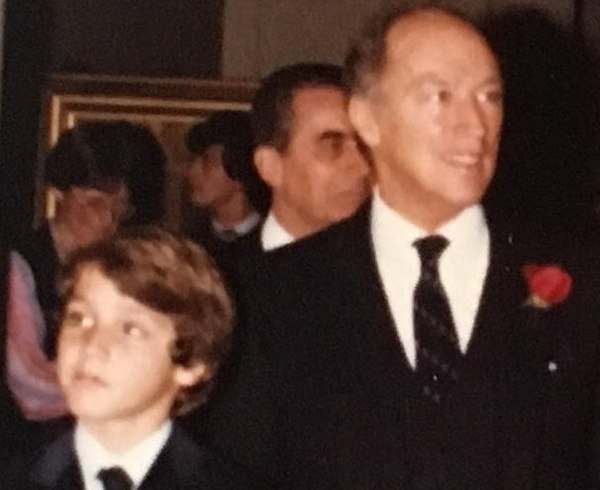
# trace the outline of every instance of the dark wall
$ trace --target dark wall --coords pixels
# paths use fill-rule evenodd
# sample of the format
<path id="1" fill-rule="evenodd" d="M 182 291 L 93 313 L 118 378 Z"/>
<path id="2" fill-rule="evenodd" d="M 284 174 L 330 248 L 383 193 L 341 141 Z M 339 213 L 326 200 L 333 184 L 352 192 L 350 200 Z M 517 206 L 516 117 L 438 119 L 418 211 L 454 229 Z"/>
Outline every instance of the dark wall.
<path id="1" fill-rule="evenodd" d="M 12 237 L 29 228 L 32 221 L 40 114 L 43 94 L 48 73 L 57 71 L 83 73 L 140 76 L 218 78 L 220 74 L 222 35 L 223 0 L 5 0 L 4 67 L 2 90 L 2 109 L 0 127 L 2 164 L 0 170 L 0 235 Z"/>
<path id="2" fill-rule="evenodd" d="M 223 0 L 70 0 L 52 0 L 55 16 L 54 46 L 52 56 L 52 70 L 62 71 L 127 75 L 162 76 L 218 77 L 221 53 Z"/>
<path id="3" fill-rule="evenodd" d="M 41 95 L 49 58 L 50 33 L 52 24 L 52 15 L 47 0 L 5 0 L 4 51 L 4 65 L 2 85 L 2 109 L 0 119 L 1 160 L 0 171 L 0 236 L 11 237 L 24 228 L 31 221 L 33 209 L 35 165 L 37 157 L 38 122 L 40 118 Z"/>
<path id="4" fill-rule="evenodd" d="M 581 37 L 568 30 L 541 11 L 528 7 L 510 9 L 489 19 L 487 26 L 487 34 L 501 62 L 505 83 L 505 116 L 498 171 L 487 197 L 488 203 L 515 218 L 573 231 L 595 227 L 598 223 L 597 205 L 600 194 L 600 173 L 598 164 L 600 152 L 600 74 L 596 53 L 588 49 Z"/>

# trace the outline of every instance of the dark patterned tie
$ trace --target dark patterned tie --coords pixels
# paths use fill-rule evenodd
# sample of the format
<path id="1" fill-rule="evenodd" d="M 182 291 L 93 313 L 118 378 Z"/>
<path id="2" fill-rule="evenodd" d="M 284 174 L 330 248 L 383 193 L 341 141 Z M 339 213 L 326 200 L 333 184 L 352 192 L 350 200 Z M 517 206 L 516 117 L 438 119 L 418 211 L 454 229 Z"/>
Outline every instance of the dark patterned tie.
<path id="1" fill-rule="evenodd" d="M 131 480 L 125 471 L 120 467 L 116 466 L 110 468 L 99 470 L 97 477 L 102 483 L 105 490 L 131 490 L 133 485 Z"/>
<path id="2" fill-rule="evenodd" d="M 458 379 L 462 356 L 448 300 L 439 277 L 438 265 L 439 257 L 449 243 L 447 239 L 438 235 L 433 235 L 413 242 L 421 258 L 421 273 L 414 292 L 414 329 L 417 355 L 416 362 L 416 370 L 421 386 L 424 395 L 435 403 L 439 404 L 447 392 Z"/>

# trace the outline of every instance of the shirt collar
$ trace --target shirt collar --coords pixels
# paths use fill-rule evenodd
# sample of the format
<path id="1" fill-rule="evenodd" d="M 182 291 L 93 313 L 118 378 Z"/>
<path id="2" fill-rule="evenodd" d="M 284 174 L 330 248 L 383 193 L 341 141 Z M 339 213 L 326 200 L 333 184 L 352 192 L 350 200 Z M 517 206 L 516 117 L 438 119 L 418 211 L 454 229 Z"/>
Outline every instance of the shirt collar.
<path id="1" fill-rule="evenodd" d="M 120 454 L 112 453 L 102 446 L 98 440 L 79 422 L 75 430 L 75 447 L 82 471 L 85 488 L 102 488 L 97 479 L 97 474 L 101 469 L 119 466 L 126 472 L 133 482 L 133 488 L 137 488 L 141 483 L 167 441 L 172 431 L 172 423 L 169 419 L 161 427 L 124 453 Z"/>
<path id="2" fill-rule="evenodd" d="M 478 203 L 465 209 L 452 219 L 444 223 L 433 233 L 425 231 L 407 220 L 385 202 L 376 187 L 374 193 L 371 218 L 373 239 L 382 253 L 387 254 L 395 254 L 399 247 L 411 247 L 415 240 L 422 238 L 431 234 L 440 234 L 447 238 L 450 243 L 449 247 L 457 249 L 470 249 L 474 243 L 478 243 L 482 236 L 487 234 L 487 226 L 482 206 Z"/>
<path id="3" fill-rule="evenodd" d="M 245 218 L 241 221 L 236 224 L 232 227 L 228 228 L 224 227 L 219 221 L 213 219 L 211 222 L 211 225 L 217 235 L 218 235 L 227 231 L 232 231 L 241 236 L 246 234 L 250 232 L 259 222 L 261 218 L 261 215 L 255 211 L 253 211 Z"/>
<path id="4" fill-rule="evenodd" d="M 276 248 L 286 245 L 295 241 L 295 238 L 281 225 L 272 212 L 270 212 L 265 221 L 261 233 L 261 239 L 263 250 L 270 251 Z"/>

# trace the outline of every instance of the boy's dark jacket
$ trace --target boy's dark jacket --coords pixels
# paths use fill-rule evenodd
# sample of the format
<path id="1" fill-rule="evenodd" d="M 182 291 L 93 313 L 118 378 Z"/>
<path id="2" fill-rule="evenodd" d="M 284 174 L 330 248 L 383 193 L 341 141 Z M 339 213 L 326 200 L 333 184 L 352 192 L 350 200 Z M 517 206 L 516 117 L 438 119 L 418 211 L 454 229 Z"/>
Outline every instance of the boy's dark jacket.
<path id="1" fill-rule="evenodd" d="M 242 469 L 227 462 L 207 447 L 196 443 L 175 423 L 172 433 L 139 487 L 139 490 L 189 490 L 193 489 L 214 490 L 235 490 L 261 488 L 250 482 Z M 10 467 L 2 470 L 5 474 L 2 479 L 6 485 L 2 487 L 14 490 L 84 490 L 82 478 L 74 448 L 73 431 L 70 430 L 57 439 L 44 446 L 28 457 L 14 462 Z"/>

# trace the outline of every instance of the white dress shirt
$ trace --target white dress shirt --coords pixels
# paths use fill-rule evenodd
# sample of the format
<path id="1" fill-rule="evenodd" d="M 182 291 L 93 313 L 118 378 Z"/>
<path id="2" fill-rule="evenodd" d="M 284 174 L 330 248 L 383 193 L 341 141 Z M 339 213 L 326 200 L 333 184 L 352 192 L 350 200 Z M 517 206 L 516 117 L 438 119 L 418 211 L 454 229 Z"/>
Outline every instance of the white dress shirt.
<path id="1" fill-rule="evenodd" d="M 85 490 L 103 490 L 103 486 L 97 475 L 100 470 L 117 466 L 121 467 L 128 475 L 133 483 L 133 490 L 137 489 L 141 483 L 167 441 L 172 430 L 172 422 L 169 420 L 158 429 L 125 453 L 119 454 L 113 454 L 102 446 L 97 440 L 81 423 L 77 424 L 74 438 L 75 450 L 80 464 Z"/>
<path id="2" fill-rule="evenodd" d="M 430 234 L 406 220 L 384 202 L 378 190 L 374 194 L 371 218 L 371 230 L 376 262 L 397 332 L 404 348 L 408 362 L 414 368 L 416 364 L 416 351 L 414 335 L 413 302 L 414 291 L 420 274 L 420 259 L 413 242 Z M 489 262 L 490 250 L 489 232 L 481 205 L 474 205 L 464 210 L 457 216 L 432 233 L 442 235 L 449 240 L 449 245 L 442 254 L 439 263 L 440 279 L 448 297 L 461 351 L 466 352 L 472 333 L 479 306 Z"/>
<path id="3" fill-rule="evenodd" d="M 267 217 L 263 225 L 261 232 L 261 242 L 264 251 L 270 251 L 279 247 L 286 245 L 295 241 L 295 238 L 283 228 L 276 218 L 273 213 L 270 212 Z"/>
<path id="4" fill-rule="evenodd" d="M 217 220 L 213 219 L 211 221 L 211 225 L 215 236 L 220 237 L 232 232 L 239 237 L 249 233 L 257 226 L 261 219 L 261 215 L 254 211 L 253 211 L 241 221 L 232 227 L 231 228 L 227 228 Z"/>

